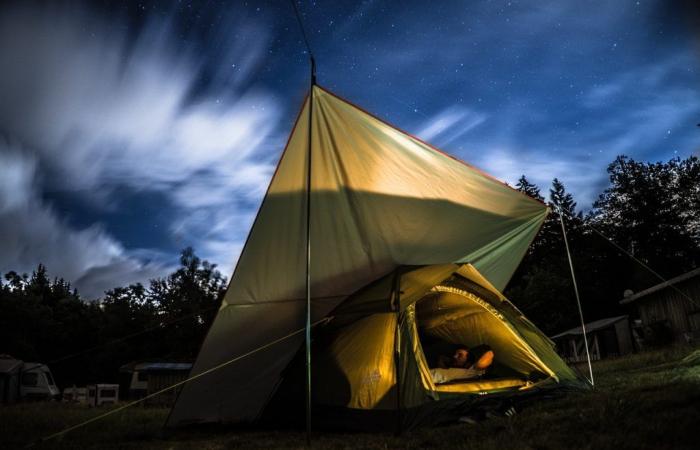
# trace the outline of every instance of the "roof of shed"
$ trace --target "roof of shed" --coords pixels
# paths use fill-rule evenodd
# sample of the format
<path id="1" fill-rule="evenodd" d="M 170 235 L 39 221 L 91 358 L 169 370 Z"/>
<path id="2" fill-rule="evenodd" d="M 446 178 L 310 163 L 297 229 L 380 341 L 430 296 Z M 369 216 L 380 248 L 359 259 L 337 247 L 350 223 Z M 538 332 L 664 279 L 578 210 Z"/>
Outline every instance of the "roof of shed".
<path id="1" fill-rule="evenodd" d="M 621 320 L 629 318 L 626 314 L 622 316 L 619 316 L 607 318 L 602 319 L 585 324 L 586 332 L 588 335 L 592 332 L 600 330 L 612 325 Z M 560 338 L 558 337 L 581 335 L 583 334 L 582 328 L 583 327 L 579 326 L 563 332 L 551 337 L 553 339 Z"/>
<path id="2" fill-rule="evenodd" d="M 192 363 L 174 362 L 134 362 L 123 365 L 120 369 L 121 372 L 129 372 L 138 371 L 142 372 L 159 371 L 189 371 L 192 367 Z"/>
<path id="3" fill-rule="evenodd" d="M 686 280 L 690 279 L 697 276 L 700 276 L 700 267 L 693 270 L 666 281 L 653 286 L 649 288 L 632 295 L 626 297 L 620 301 L 620 304 L 627 304 L 637 300 L 643 297 Z"/>

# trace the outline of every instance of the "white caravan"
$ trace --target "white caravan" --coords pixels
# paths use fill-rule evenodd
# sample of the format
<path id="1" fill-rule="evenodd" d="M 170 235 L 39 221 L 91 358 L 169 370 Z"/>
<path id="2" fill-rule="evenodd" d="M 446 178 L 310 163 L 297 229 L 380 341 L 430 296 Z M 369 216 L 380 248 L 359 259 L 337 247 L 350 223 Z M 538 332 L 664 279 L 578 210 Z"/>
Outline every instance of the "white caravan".
<path id="1" fill-rule="evenodd" d="M 50 370 L 47 365 L 39 363 L 25 362 L 20 372 L 20 398 L 29 400 L 34 399 L 38 400 L 51 399 L 56 399 L 60 398 L 60 391 L 56 385 Z"/>

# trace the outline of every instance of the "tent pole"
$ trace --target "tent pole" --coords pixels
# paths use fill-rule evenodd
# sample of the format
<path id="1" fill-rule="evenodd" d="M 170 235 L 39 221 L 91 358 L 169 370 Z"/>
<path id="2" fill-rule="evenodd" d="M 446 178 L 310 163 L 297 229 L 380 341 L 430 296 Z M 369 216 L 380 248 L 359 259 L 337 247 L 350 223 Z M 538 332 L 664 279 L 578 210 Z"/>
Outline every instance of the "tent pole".
<path id="1" fill-rule="evenodd" d="M 311 69 L 309 100 L 308 129 L 308 141 L 306 189 L 306 201 L 307 205 L 306 210 L 306 324 L 305 337 L 306 369 L 306 431 L 307 445 L 311 445 L 311 338 L 311 276 L 310 272 L 311 262 L 311 235 L 310 231 L 311 209 L 312 155 L 312 136 L 313 100 L 313 89 L 316 82 L 315 71 L 315 59 L 310 55 Z"/>
<path id="2" fill-rule="evenodd" d="M 310 65 L 309 115 L 307 167 L 306 176 L 306 188 L 307 192 L 306 199 L 306 298 L 306 331 L 305 335 L 306 371 L 306 428 L 307 446 L 311 446 L 311 326 L 311 281 L 310 277 L 311 255 L 310 226 L 311 215 L 312 145 L 313 90 L 316 83 L 316 69 L 315 60 L 295 0 L 290 0 L 303 38 L 304 43 L 309 55 Z"/>
<path id="3" fill-rule="evenodd" d="M 401 273 L 397 270 L 394 281 L 393 294 L 393 307 L 396 313 L 396 318 L 394 350 L 395 375 L 396 381 L 396 397 L 397 419 L 396 432 L 399 437 L 402 433 L 402 415 L 401 410 L 402 406 L 401 397 L 401 380 L 400 373 L 401 369 L 400 362 L 401 362 L 400 341 L 400 322 L 400 279 Z"/>
<path id="4" fill-rule="evenodd" d="M 584 345 L 588 364 L 591 386 L 594 386 L 594 380 L 590 355 L 588 345 L 587 336 L 580 298 L 571 255 L 562 212 L 559 206 L 557 206 L 557 210 L 559 217 L 569 265 L 578 308 L 584 340 Z"/>

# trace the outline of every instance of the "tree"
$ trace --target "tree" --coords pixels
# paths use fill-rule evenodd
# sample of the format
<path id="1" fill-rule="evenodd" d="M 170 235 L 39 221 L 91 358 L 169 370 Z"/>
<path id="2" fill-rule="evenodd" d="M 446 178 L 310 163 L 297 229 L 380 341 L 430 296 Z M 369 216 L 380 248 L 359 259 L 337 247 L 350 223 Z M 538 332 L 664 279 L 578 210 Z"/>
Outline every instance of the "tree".
<path id="1" fill-rule="evenodd" d="M 673 159 L 671 162 L 677 165 L 677 171 L 678 177 L 676 181 L 677 191 L 677 202 L 676 209 L 681 219 L 687 226 L 687 231 L 696 245 L 700 245 L 700 157 L 692 156 L 686 159 L 675 162 Z"/>
<path id="2" fill-rule="evenodd" d="M 148 296 L 158 305 L 159 319 L 163 324 L 167 323 L 167 327 L 164 331 L 172 344 L 164 353 L 175 357 L 191 359 L 195 357 L 201 343 L 216 313 L 216 309 L 220 304 L 226 289 L 226 280 L 216 268 L 215 264 L 200 260 L 191 248 L 187 248 L 181 253 L 180 262 L 181 266 L 173 273 L 165 278 L 151 280 Z"/>
<path id="3" fill-rule="evenodd" d="M 550 189 L 550 200 L 548 204 L 550 211 L 533 243 L 506 290 L 506 295 L 532 320 L 546 332 L 552 333 L 576 325 L 575 300 L 559 218 L 559 207 L 563 210 L 568 234 L 578 243 L 580 239 L 580 230 L 581 214 L 576 212 L 576 203 L 571 194 L 567 192 L 562 182 L 555 178 Z M 543 200 L 538 187 L 530 183 L 523 175 L 515 187 L 536 199 Z"/>
<path id="4" fill-rule="evenodd" d="M 541 194 L 539 189 L 536 185 L 529 182 L 525 175 L 522 175 L 518 180 L 516 184 L 516 189 L 535 199 L 544 203 L 544 199 Z"/>
<path id="5" fill-rule="evenodd" d="M 550 191 L 550 203 L 556 211 L 560 211 L 568 218 L 576 217 L 576 203 L 571 194 L 567 192 L 562 182 L 554 177 Z"/>
<path id="6" fill-rule="evenodd" d="M 700 239 L 698 232 L 700 221 L 700 206 L 698 198 L 700 191 L 700 165 L 697 157 L 691 157 L 686 160 L 675 158 L 665 163 L 660 162 L 650 163 L 638 162 L 625 156 L 619 156 L 607 167 L 611 185 L 599 196 L 589 217 L 592 223 L 636 258 L 668 277 L 677 275 L 700 265 Z M 636 280 L 636 285 L 643 284 L 648 278 L 648 273 L 641 273 Z"/>
<path id="7" fill-rule="evenodd" d="M 638 162 L 621 155 L 607 167 L 611 182 L 585 217 L 577 209 L 576 201 L 560 180 L 555 178 L 549 191 L 550 213 L 504 293 L 543 331 L 551 334 L 579 324 L 572 283 L 557 210 L 562 209 L 581 296 L 585 319 L 589 321 L 621 313 L 619 302 L 625 289 L 640 290 L 658 282 L 648 272 L 597 234 L 598 230 L 638 258 L 669 278 L 700 265 L 700 161 L 695 157 L 652 163 Z M 190 247 L 181 253 L 179 267 L 167 276 L 150 280 L 147 287 L 138 283 L 109 290 L 99 302 L 85 302 L 66 280 L 49 277 L 48 269 L 40 263 L 30 275 L 8 271 L 0 282 L 0 340 L 3 344 L 2 351 L 23 359 L 49 363 L 60 385 L 116 381 L 119 366 L 133 360 L 152 359 L 193 360 L 225 294 L 226 281 L 214 264 L 201 260 Z M 517 189 L 540 201 L 544 200 L 539 188 L 523 175 L 516 185 Z"/>
<path id="8" fill-rule="evenodd" d="M 180 259 L 181 266 L 168 277 L 151 280 L 149 289 L 138 283 L 109 290 L 100 302 L 84 302 L 67 281 L 57 278 L 51 280 L 46 267 L 40 263 L 30 276 L 10 272 L 5 275 L 7 282 L 0 284 L 0 340 L 3 344 L 2 351 L 22 359 L 49 363 L 60 386 L 100 381 L 117 381 L 119 366 L 131 361 L 149 359 L 193 360 L 221 301 L 227 283 L 214 265 L 197 257 L 192 249 L 184 249 Z"/>

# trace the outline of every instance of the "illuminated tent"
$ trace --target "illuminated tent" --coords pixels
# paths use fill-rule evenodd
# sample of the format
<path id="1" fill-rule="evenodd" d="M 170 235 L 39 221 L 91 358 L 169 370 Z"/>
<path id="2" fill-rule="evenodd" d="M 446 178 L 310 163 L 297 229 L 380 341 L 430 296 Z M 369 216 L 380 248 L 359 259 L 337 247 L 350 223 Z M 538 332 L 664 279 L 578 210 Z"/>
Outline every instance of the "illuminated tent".
<path id="1" fill-rule="evenodd" d="M 578 378 L 554 352 L 551 342 L 500 294 L 547 215 L 546 206 L 386 123 L 318 86 L 311 88 L 312 116 L 309 124 L 309 97 L 303 106 L 244 247 L 224 299 L 196 361 L 191 376 L 222 366 L 184 385 L 169 418 L 170 427 L 192 423 L 254 423 L 264 419 L 304 384 L 296 378 L 303 369 L 303 348 L 306 311 L 306 242 L 308 138 L 311 134 L 311 172 L 310 207 L 312 323 L 313 327 L 312 379 L 313 411 L 330 423 L 352 426 L 363 422 L 346 417 L 400 416 L 404 427 L 428 423 L 438 416 L 424 411 L 496 392 L 518 393 L 544 386 L 579 382 Z M 437 386 L 431 380 L 418 334 L 422 333 L 469 346 L 485 342 L 495 349 L 497 363 L 507 369 L 508 376 L 490 380 Z"/>

